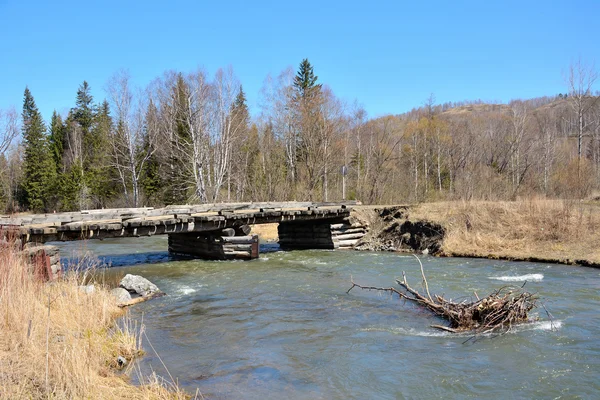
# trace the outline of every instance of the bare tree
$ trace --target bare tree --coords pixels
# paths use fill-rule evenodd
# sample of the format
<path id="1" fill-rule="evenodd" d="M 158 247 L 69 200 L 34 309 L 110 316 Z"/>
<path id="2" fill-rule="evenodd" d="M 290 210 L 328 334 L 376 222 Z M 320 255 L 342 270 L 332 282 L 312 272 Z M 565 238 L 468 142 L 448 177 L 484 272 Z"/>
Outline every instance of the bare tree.
<path id="1" fill-rule="evenodd" d="M 234 102 L 239 92 L 240 84 L 238 79 L 234 75 L 231 67 L 224 71 L 220 68 L 216 73 L 214 85 L 214 115 L 215 119 L 213 133 L 211 139 L 214 151 L 213 162 L 214 185 L 212 190 L 213 194 L 213 202 L 216 202 L 221 188 L 224 182 L 225 177 L 229 175 L 233 149 L 233 144 L 240 133 L 242 126 L 242 121 L 234 115 L 237 111 L 234 107 Z"/>
<path id="2" fill-rule="evenodd" d="M 570 65 L 568 75 L 566 79 L 569 91 L 567 99 L 576 117 L 576 131 L 578 155 L 578 177 L 580 173 L 580 163 L 582 156 L 582 145 L 584 136 L 589 124 L 587 117 L 588 112 L 598 100 L 598 96 L 593 96 L 593 87 L 598 77 L 598 73 L 593 65 L 588 66 L 579 59 Z"/>
<path id="3" fill-rule="evenodd" d="M 287 173 L 288 182 L 290 186 L 289 199 L 295 199 L 296 194 L 297 172 L 297 161 L 298 157 L 297 152 L 299 134 L 295 110 L 292 106 L 294 95 L 293 83 L 294 73 L 293 69 L 289 67 L 280 74 L 276 80 L 272 79 L 269 75 L 263 85 L 262 94 L 264 99 L 263 110 L 263 118 L 269 122 L 273 129 L 276 137 L 284 143 L 285 149 Z"/>
<path id="4" fill-rule="evenodd" d="M 18 115 L 14 108 L 12 108 L 5 111 L 0 109 L 0 155 L 5 155 L 5 153 L 9 148 L 13 141 L 17 136 L 19 132 L 18 123 Z"/>
<path id="5" fill-rule="evenodd" d="M 192 161 L 188 164 L 192 167 L 192 175 L 194 179 L 194 197 L 202 203 L 208 202 L 207 186 L 211 184 L 210 167 L 210 138 L 209 134 L 212 121 L 209 114 L 211 85 L 208 81 L 204 71 L 198 70 L 197 72 L 189 75 L 186 81 L 188 90 L 177 94 L 184 95 L 185 112 L 180 114 L 183 118 L 180 122 L 186 126 L 191 140 L 188 158 Z"/>
<path id="6" fill-rule="evenodd" d="M 129 73 L 120 70 L 110 80 L 106 89 L 116 114 L 116 129 L 111 138 L 112 155 L 113 157 L 112 164 L 118 172 L 125 195 L 134 207 L 138 207 L 140 198 L 140 178 L 146 163 L 154 151 L 155 146 L 146 142 L 153 137 L 145 137 L 144 120 L 145 107 L 144 100 L 148 97 L 142 96 L 135 97 L 132 90 Z"/>

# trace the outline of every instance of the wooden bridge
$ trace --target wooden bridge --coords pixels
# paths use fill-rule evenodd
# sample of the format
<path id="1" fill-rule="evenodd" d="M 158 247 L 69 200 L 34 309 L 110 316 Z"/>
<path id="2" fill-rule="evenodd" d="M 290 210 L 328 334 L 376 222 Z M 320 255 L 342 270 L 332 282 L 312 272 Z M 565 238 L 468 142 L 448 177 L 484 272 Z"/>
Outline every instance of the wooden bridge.
<path id="1" fill-rule="evenodd" d="M 21 243 L 42 244 L 47 242 L 148 236 L 169 234 L 169 252 L 203 258 L 229 259 L 236 258 L 258 258 L 258 237 L 250 234 L 252 224 L 279 223 L 280 246 L 290 249 L 323 248 L 349 248 L 365 233 L 365 228 L 349 221 L 350 211 L 357 201 L 335 203 L 292 202 L 268 203 L 227 203 L 186 206 L 170 206 L 158 209 L 148 208 L 90 210 L 75 212 L 14 216 L 0 216 L 0 227 L 5 237 L 11 232 Z"/>

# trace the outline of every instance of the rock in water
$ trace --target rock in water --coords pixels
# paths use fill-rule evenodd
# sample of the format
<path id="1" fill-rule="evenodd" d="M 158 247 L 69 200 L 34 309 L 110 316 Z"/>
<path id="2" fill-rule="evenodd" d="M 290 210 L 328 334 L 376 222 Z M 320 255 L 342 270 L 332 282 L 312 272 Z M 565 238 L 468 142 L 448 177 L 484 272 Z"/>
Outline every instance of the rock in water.
<path id="1" fill-rule="evenodd" d="M 144 297 L 160 292 L 159 288 L 148 280 L 142 277 L 137 275 L 128 274 L 120 281 L 120 286 L 125 289 L 131 293 L 136 293 Z"/>
<path id="2" fill-rule="evenodd" d="M 111 289 L 111 293 L 116 299 L 119 304 L 125 304 L 132 300 L 132 298 L 128 290 L 127 290 L 123 288 L 116 288 L 112 290 Z"/>

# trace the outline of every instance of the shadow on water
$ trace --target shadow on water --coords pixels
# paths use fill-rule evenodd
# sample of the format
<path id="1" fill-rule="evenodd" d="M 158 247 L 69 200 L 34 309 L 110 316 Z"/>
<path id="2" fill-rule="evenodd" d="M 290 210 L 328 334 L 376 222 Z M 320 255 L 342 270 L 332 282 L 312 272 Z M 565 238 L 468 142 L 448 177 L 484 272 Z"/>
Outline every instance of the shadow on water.
<path id="1" fill-rule="evenodd" d="M 92 267 L 99 268 L 123 267 L 144 264 L 154 264 L 181 261 L 187 261 L 195 259 L 197 257 L 174 254 L 171 254 L 167 251 L 148 251 L 146 252 L 95 255 L 91 259 L 85 256 L 81 256 L 75 255 L 71 257 L 61 257 L 61 263 L 65 270 L 71 269 L 71 266 L 78 265 L 79 269 L 84 269 Z M 277 252 L 281 250 L 278 243 L 266 243 L 260 245 L 260 254 Z"/>

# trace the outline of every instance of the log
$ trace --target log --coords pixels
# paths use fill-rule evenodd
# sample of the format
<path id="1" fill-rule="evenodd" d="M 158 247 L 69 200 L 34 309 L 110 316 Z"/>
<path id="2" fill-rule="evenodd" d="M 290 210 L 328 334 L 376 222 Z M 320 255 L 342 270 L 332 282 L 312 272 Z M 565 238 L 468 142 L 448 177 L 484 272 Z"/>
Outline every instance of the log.
<path id="1" fill-rule="evenodd" d="M 354 234 L 350 234 L 338 235 L 334 237 L 333 238 L 333 239 L 341 241 L 355 239 L 359 239 L 363 237 L 364 235 L 364 233 L 352 233 Z"/>
<path id="2" fill-rule="evenodd" d="M 354 239 L 356 240 L 343 240 L 337 241 L 339 247 L 351 247 L 355 245 L 358 241 L 358 239 Z"/>
<path id="3" fill-rule="evenodd" d="M 334 235 L 339 235 L 357 233 L 366 233 L 366 230 L 363 228 L 350 228 L 348 229 L 343 229 L 335 230 L 331 230 L 331 234 Z"/>
<path id="4" fill-rule="evenodd" d="M 224 243 L 245 244 L 249 244 L 258 239 L 257 235 L 252 235 L 248 236 L 241 236 L 225 237 L 221 237 L 221 241 Z"/>
<path id="5" fill-rule="evenodd" d="M 251 251 L 252 249 L 252 244 L 225 244 L 224 246 L 223 244 L 223 249 L 225 252 L 230 251 Z"/>
<path id="6" fill-rule="evenodd" d="M 224 228 L 226 229 L 222 229 L 219 234 L 221 236 L 228 237 L 232 237 L 236 235 L 236 230 L 233 228 Z"/>
<path id="7" fill-rule="evenodd" d="M 364 226 L 359 223 L 347 224 L 349 223 L 338 223 L 336 224 L 330 224 L 330 229 L 333 230 L 340 230 L 354 228 L 361 228 Z"/>
<path id="8" fill-rule="evenodd" d="M 244 224 L 244 225 L 237 226 L 233 229 L 235 229 L 235 234 L 238 236 L 246 236 L 250 235 L 251 229 L 252 228 L 248 225 Z"/>

